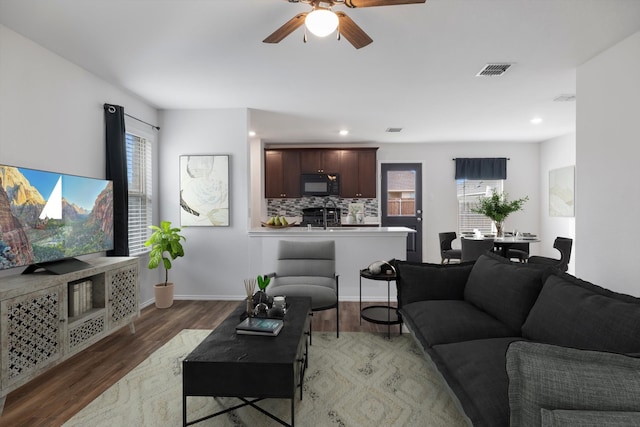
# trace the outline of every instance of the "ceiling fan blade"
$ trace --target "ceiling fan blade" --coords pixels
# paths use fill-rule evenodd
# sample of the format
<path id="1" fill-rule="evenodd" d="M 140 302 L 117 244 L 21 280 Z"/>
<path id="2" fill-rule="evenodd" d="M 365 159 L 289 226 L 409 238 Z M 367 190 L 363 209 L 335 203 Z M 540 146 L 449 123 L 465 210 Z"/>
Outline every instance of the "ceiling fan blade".
<path id="1" fill-rule="evenodd" d="M 357 50 L 368 45 L 373 41 L 354 21 L 343 12 L 335 12 L 339 19 L 339 27 L 338 27 L 340 34 L 346 38 Z"/>
<path id="2" fill-rule="evenodd" d="M 344 2 L 345 6 L 352 8 L 372 7 L 383 6 L 388 6 L 408 4 L 412 4 L 425 3 L 427 0 L 345 0 Z"/>
<path id="3" fill-rule="evenodd" d="M 304 24 L 306 15 L 309 13 L 305 12 L 297 15 L 283 25 L 262 41 L 265 43 L 278 43 L 302 25 Z"/>

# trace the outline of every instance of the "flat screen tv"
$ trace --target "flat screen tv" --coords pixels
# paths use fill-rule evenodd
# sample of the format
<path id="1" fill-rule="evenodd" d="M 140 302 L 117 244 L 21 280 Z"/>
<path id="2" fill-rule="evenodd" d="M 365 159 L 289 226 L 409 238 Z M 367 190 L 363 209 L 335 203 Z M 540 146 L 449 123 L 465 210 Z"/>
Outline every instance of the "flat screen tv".
<path id="1" fill-rule="evenodd" d="M 113 249 L 113 188 L 112 181 L 11 166 L 0 165 L 0 270 L 26 266 L 25 273 L 33 272 L 41 268 L 59 274 L 84 268 L 88 265 L 74 257 Z"/>

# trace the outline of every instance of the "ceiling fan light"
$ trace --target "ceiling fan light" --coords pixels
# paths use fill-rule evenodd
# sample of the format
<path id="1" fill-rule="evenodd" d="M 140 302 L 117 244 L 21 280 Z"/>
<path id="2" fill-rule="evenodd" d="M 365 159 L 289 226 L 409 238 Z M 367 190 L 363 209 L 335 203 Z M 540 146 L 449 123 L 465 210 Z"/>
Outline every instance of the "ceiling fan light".
<path id="1" fill-rule="evenodd" d="M 305 24 L 308 30 L 313 34 L 319 37 L 325 37 L 334 32 L 338 26 L 338 18 L 335 13 L 327 9 L 315 9 L 307 15 L 305 19 Z"/>

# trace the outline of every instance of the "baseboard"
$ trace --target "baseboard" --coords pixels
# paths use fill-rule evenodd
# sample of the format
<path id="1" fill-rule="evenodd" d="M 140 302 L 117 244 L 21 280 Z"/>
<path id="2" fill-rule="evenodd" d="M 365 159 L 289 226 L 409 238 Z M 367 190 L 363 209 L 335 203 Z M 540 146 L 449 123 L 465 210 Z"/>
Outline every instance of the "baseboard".
<path id="1" fill-rule="evenodd" d="M 233 295 L 232 296 L 226 295 L 175 295 L 173 300 L 189 300 L 212 301 L 243 301 L 247 296 Z M 362 300 L 363 303 L 387 303 L 387 297 L 368 297 Z M 360 296 L 341 296 L 338 301 L 345 302 L 360 302 Z M 140 308 L 142 309 L 155 303 L 155 299 L 150 299 L 141 303 Z"/>

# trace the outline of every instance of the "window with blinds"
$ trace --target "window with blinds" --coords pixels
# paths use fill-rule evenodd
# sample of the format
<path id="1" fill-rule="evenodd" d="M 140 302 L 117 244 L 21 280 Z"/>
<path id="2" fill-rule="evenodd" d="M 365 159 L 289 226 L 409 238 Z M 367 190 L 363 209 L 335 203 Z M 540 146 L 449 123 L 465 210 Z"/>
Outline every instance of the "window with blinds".
<path id="1" fill-rule="evenodd" d="M 503 180 L 474 180 L 458 179 L 457 184 L 458 214 L 458 233 L 468 232 L 472 232 L 477 229 L 484 234 L 495 232 L 495 228 L 491 219 L 484 215 L 472 212 L 471 209 L 476 206 L 480 197 L 490 196 L 493 189 L 499 192 L 503 192 Z"/>
<path id="2" fill-rule="evenodd" d="M 144 246 L 144 242 L 148 239 L 151 233 L 148 226 L 152 224 L 152 169 L 151 142 L 146 138 L 127 132 L 126 136 L 127 158 L 128 186 L 128 234 L 130 255 L 135 256 L 149 251 L 150 249 Z"/>

